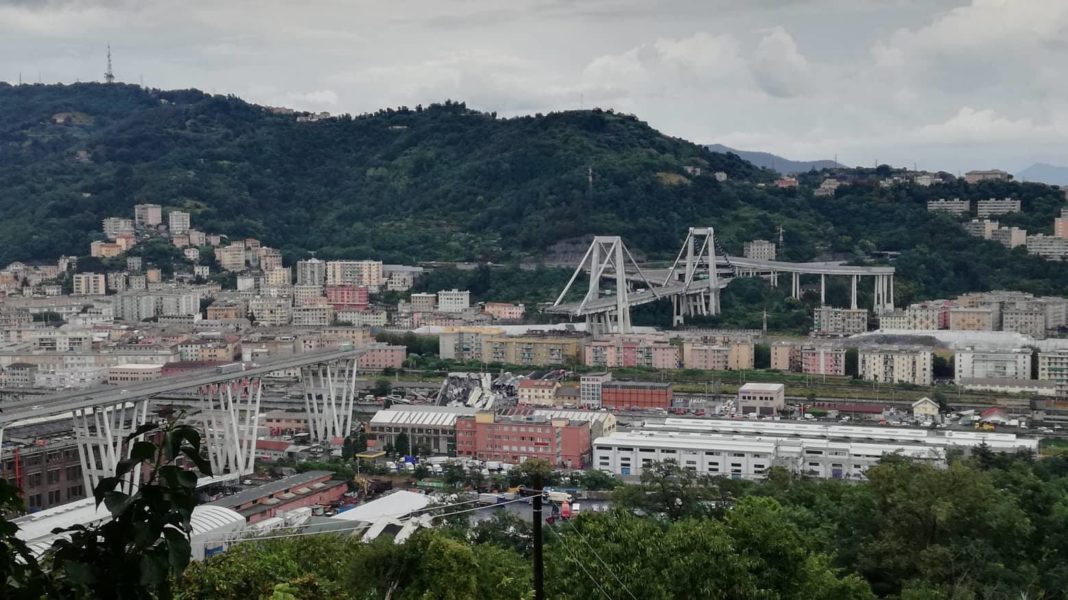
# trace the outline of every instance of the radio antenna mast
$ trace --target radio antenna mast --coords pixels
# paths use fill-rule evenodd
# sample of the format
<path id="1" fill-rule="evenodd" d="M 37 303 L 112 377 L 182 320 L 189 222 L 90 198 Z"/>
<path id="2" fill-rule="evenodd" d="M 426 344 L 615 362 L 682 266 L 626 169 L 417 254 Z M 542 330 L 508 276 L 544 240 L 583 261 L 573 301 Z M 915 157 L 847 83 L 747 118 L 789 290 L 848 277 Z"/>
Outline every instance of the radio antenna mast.
<path id="1" fill-rule="evenodd" d="M 110 44 L 107 44 L 107 69 L 105 73 L 105 83 L 110 84 L 114 84 L 115 78 L 112 67 L 112 61 L 111 57 Z"/>

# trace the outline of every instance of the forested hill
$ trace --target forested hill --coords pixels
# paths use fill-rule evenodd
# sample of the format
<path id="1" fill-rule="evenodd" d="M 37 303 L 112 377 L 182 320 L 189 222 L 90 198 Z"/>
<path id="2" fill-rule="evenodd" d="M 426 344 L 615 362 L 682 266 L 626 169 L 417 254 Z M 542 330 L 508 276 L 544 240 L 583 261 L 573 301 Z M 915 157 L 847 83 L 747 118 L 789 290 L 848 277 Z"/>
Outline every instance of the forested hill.
<path id="1" fill-rule="evenodd" d="M 282 250 L 287 263 L 316 251 L 318 257 L 378 258 L 392 263 L 437 260 L 489 260 L 500 262 L 545 256 L 554 243 L 595 235 L 622 235 L 632 250 L 653 258 L 674 258 L 689 226 L 713 226 L 725 250 L 740 254 L 744 240 L 776 238 L 779 225 L 786 231 L 780 255 L 789 261 L 833 257 L 863 261 L 889 251 L 899 269 L 895 298 L 900 302 L 996 287 L 1068 295 L 1068 267 L 966 235 L 956 218 L 925 211 L 928 198 L 1021 198 L 1023 213 L 1000 217 L 1002 224 L 1023 227 L 1031 233 L 1051 233 L 1053 220 L 1065 205 L 1063 191 L 1043 184 L 999 182 L 880 186 L 879 181 L 894 174 L 890 167 L 801 173 L 799 188 L 779 189 L 769 184 L 774 175 L 736 157 L 663 135 L 634 117 L 596 109 L 505 119 L 452 103 L 301 122 L 293 115 L 198 91 L 154 91 L 128 85 L 12 86 L 0 83 L 0 262 L 87 254 L 89 241 L 102 237 L 100 220 L 111 215 L 132 217 L 132 206 L 146 201 L 191 211 L 196 229 L 238 236 L 254 236 Z M 813 190 L 828 175 L 847 181 L 833 197 L 813 197 Z M 847 287 L 835 280 L 828 299 L 840 306 Z M 722 183 L 712 176 L 718 170 L 728 175 Z"/>
<path id="2" fill-rule="evenodd" d="M 98 84 L 0 86 L 0 262 L 84 253 L 107 215 L 131 216 L 135 203 L 151 202 L 191 211 L 196 229 L 259 238 L 293 257 L 311 249 L 320 256 L 378 257 L 389 261 L 507 259 L 538 254 L 556 241 L 591 234 L 619 234 L 646 252 L 672 252 L 680 233 L 730 207 L 717 205 L 720 186 L 710 174 L 723 170 L 732 181 L 763 181 L 771 176 L 733 155 L 712 153 L 697 145 L 664 136 L 636 118 L 598 110 L 504 119 L 453 103 L 308 122 L 230 97 L 211 96 L 197 91 L 147 91 L 136 86 Z M 704 176 L 691 176 L 683 167 L 700 167 Z"/>

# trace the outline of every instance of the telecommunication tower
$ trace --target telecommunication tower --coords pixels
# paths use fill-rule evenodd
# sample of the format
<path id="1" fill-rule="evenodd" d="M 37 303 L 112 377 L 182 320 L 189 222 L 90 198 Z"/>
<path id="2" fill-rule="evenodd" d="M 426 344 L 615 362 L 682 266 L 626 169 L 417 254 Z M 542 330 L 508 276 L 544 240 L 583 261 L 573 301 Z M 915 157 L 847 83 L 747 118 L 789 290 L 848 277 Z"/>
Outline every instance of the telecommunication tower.
<path id="1" fill-rule="evenodd" d="M 107 69 L 104 75 L 105 77 L 105 82 L 108 84 L 114 84 L 115 78 L 112 67 L 112 61 L 111 57 L 110 44 L 107 44 Z"/>

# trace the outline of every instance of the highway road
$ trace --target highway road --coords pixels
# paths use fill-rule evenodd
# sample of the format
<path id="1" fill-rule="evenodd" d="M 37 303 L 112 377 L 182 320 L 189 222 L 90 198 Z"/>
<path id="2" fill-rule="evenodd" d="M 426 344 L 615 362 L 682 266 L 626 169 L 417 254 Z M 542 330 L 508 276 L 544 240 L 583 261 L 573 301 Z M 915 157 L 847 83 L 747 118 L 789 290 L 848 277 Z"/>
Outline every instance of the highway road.
<path id="1" fill-rule="evenodd" d="M 39 396 L 17 402 L 5 403 L 0 414 L 0 429 L 22 420 L 66 413 L 76 410 L 101 405 L 111 405 L 183 390 L 242 378 L 262 376 L 277 371 L 313 364 L 358 357 L 363 350 L 336 350 L 298 354 L 265 361 L 243 371 L 219 374 L 214 368 L 148 382 L 126 384 L 122 386 L 102 386 L 53 395 Z"/>

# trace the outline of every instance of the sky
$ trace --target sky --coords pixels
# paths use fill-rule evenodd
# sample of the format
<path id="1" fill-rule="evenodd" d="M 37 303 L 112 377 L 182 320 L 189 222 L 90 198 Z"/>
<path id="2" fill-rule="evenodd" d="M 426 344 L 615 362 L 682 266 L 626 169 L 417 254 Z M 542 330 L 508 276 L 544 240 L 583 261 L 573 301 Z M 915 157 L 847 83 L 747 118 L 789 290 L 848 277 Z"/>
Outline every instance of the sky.
<path id="1" fill-rule="evenodd" d="M 102 80 L 110 42 L 117 79 L 163 89 L 190 88 L 235 95 L 260 104 L 334 113 L 363 113 L 390 106 L 412 106 L 451 99 L 504 116 L 599 106 L 633 114 L 665 133 L 699 143 L 720 143 L 740 149 L 768 151 L 793 159 L 837 159 L 849 165 L 889 164 L 955 172 L 979 168 L 1019 170 L 1037 161 L 1068 166 L 1068 73 L 1061 67 L 1068 64 L 1068 0 L 505 0 L 286 0 L 0 0 L 0 81 L 59 82 Z"/>

